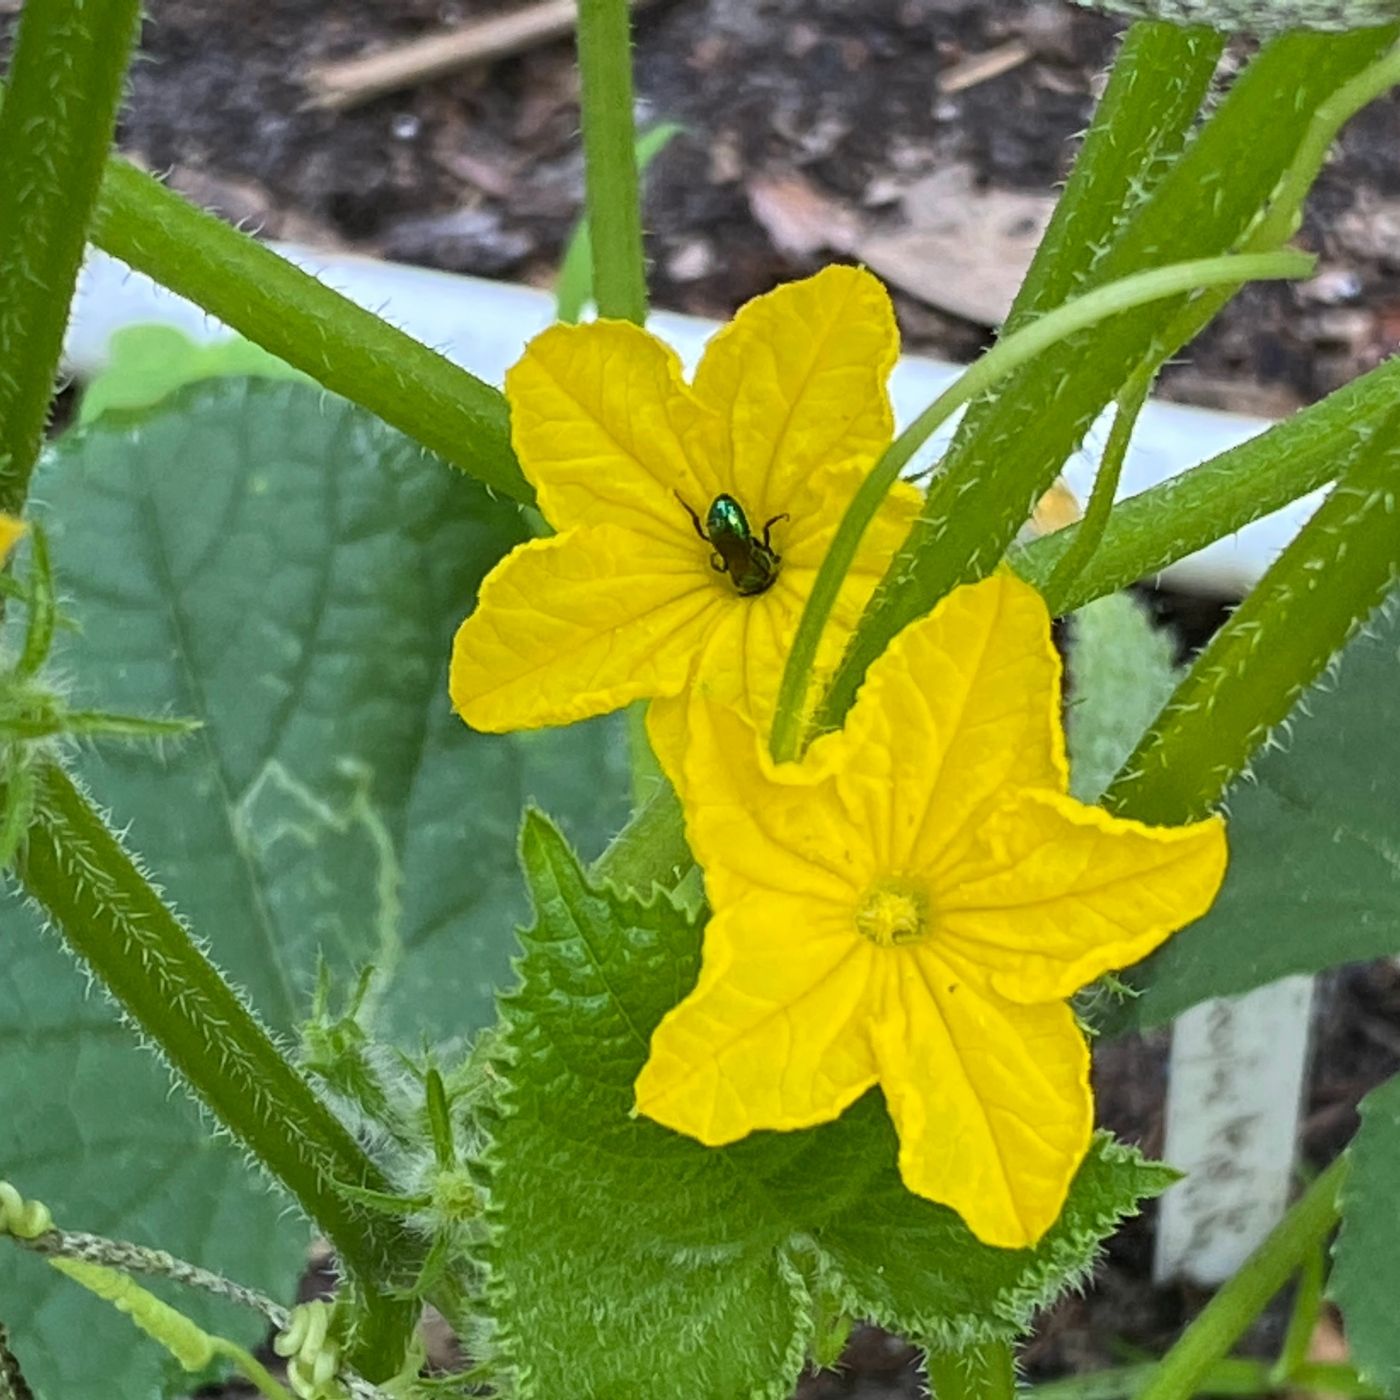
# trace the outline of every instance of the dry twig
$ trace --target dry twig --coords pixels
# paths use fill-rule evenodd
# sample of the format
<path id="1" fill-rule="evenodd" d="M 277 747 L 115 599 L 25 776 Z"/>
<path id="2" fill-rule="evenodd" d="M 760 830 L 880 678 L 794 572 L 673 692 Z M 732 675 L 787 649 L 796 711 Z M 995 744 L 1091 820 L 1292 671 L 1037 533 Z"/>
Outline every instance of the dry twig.
<path id="1" fill-rule="evenodd" d="M 970 56 L 942 71 L 937 77 L 937 86 L 940 94 L 946 96 L 961 92 L 1013 70 L 1032 57 L 1032 48 L 1023 40 L 1018 38 L 981 53 Z"/>
<path id="2" fill-rule="evenodd" d="M 518 53 L 570 33 L 577 22 L 577 0 L 539 0 L 498 15 L 470 20 L 450 30 L 421 37 L 359 58 L 313 66 L 306 75 L 312 106 L 341 110 L 358 106 L 382 94 L 407 88 L 423 81 Z"/>

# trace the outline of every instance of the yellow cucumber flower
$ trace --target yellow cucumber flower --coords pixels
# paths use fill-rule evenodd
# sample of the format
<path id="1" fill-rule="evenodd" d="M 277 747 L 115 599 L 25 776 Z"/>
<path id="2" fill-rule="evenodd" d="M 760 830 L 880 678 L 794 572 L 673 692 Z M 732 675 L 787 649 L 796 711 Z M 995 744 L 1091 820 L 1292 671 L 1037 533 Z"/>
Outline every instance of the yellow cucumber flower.
<path id="1" fill-rule="evenodd" d="M 1210 907 L 1223 878 L 1227 848 L 1220 818 L 1168 829 L 1121 819 L 1069 797 L 1060 712 L 1060 670 L 1044 602 L 1032 589 L 1005 572 L 952 593 L 927 617 L 907 628 L 871 669 L 843 730 L 815 741 L 802 763 L 774 765 L 749 724 L 701 696 L 692 703 L 684 788 L 688 839 L 704 875 L 711 910 L 698 985 L 658 1026 L 635 1090 L 638 1111 L 709 1146 L 730 1143 L 757 1129 L 794 1130 L 832 1119 L 878 1082 L 900 1137 L 899 1170 L 912 1192 L 955 1208 L 981 1241 L 1006 1248 L 1033 1245 L 1057 1219 L 1092 1132 L 1088 1049 L 1066 998 L 1103 973 L 1135 962 Z"/>
<path id="2" fill-rule="evenodd" d="M 12 549 L 25 532 L 25 527 L 22 521 L 0 512 L 0 564 L 3 564 Z"/>
<path id="3" fill-rule="evenodd" d="M 857 485 L 891 440 L 892 420 L 885 382 L 898 354 L 898 334 L 888 296 L 874 276 L 856 268 L 832 267 L 748 303 L 708 345 L 692 384 L 685 384 L 675 352 L 645 331 L 621 321 L 553 327 L 534 339 L 506 379 L 514 447 L 555 535 L 518 546 L 484 581 L 476 609 L 456 635 L 449 683 L 455 708 L 473 727 L 490 732 L 566 723 L 647 698 L 678 697 L 701 671 L 712 694 L 768 726 L 790 638 L 827 546 Z M 919 498 L 912 488 L 899 488 L 873 526 L 837 609 L 826 658 L 830 662 L 913 518 Z M 677 759 L 685 706 L 679 701 L 653 718 L 670 724 L 657 745 Z"/>

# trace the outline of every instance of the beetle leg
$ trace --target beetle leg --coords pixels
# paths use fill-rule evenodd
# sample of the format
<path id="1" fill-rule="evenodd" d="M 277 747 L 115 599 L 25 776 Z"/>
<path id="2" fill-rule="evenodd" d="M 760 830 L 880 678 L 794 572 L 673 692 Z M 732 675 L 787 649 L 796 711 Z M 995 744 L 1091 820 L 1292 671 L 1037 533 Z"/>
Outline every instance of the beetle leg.
<path id="1" fill-rule="evenodd" d="M 702 540 L 708 543 L 709 539 L 697 514 L 677 491 L 672 492 L 690 517 L 696 533 Z"/>
<path id="2" fill-rule="evenodd" d="M 717 551 L 711 554 L 710 559 L 710 564 L 713 571 L 722 574 L 727 573 L 727 565 L 724 560 L 722 555 Z"/>
<path id="3" fill-rule="evenodd" d="M 763 528 L 763 543 L 765 548 L 771 549 L 770 532 L 772 526 L 782 521 L 790 520 L 790 514 L 785 512 L 768 519 Z"/>

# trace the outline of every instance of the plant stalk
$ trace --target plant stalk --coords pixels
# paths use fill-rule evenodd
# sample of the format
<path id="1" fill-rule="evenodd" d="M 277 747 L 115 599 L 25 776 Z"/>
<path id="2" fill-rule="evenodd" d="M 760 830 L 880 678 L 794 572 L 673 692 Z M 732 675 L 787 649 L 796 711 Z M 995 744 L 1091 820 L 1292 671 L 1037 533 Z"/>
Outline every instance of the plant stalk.
<path id="1" fill-rule="evenodd" d="M 356 1206 L 333 1188 L 336 1180 L 383 1192 L 391 1185 L 346 1129 L 283 1056 L 251 1012 L 209 961 L 66 773 L 52 760 L 39 761 L 34 815 L 16 864 L 18 876 L 70 948 L 94 974 L 125 1013 L 244 1148 L 288 1190 L 332 1243 L 362 1292 L 366 1323 L 351 1363 L 367 1378 L 380 1381 L 397 1372 L 417 1311 L 385 1291 L 412 1273 L 419 1249 L 395 1224 Z"/>
<path id="2" fill-rule="evenodd" d="M 647 314 L 647 294 L 642 244 L 638 167 L 633 112 L 629 0 L 580 0 L 577 36 L 585 160 L 587 216 L 593 257 L 595 302 L 600 316 L 643 324 Z"/>
<path id="3" fill-rule="evenodd" d="M 577 39 L 585 161 L 586 237 L 592 260 L 592 294 L 600 317 L 645 324 L 648 304 L 641 230 L 639 162 L 634 124 L 629 0 L 580 0 Z M 640 809 L 662 778 L 646 735 L 645 704 L 635 704 L 627 712 L 627 732 L 634 804 Z"/>
<path id="4" fill-rule="evenodd" d="M 1015 1400 L 1016 1391 L 1014 1361 L 1010 1345 L 1004 1342 L 990 1342 L 958 1351 L 929 1351 L 924 1358 L 934 1400 Z"/>
<path id="5" fill-rule="evenodd" d="M 1155 377 L 1155 362 L 1148 362 L 1134 375 L 1119 397 L 1111 430 L 1083 517 L 1073 542 L 1060 558 L 1043 591 L 1046 602 L 1052 614 L 1057 615 L 1064 610 L 1058 601 L 1083 572 L 1102 543 L 1108 527 L 1123 466 L 1132 435 Z"/>
<path id="6" fill-rule="evenodd" d="M 1400 410 L 1393 409 L 1363 453 L 1349 467 L 1325 501 L 1197 659 L 1102 800 L 1110 810 L 1153 824 L 1173 824 L 1198 819 L 1211 810 L 1275 725 L 1284 721 L 1299 696 L 1312 684 L 1389 591 L 1400 567 Z"/>
<path id="7" fill-rule="evenodd" d="M 1239 1270 L 1223 1285 L 1152 1372 L 1146 1384 L 1136 1392 L 1135 1400 L 1188 1400 L 1199 1392 L 1213 1365 L 1221 1361 L 1269 1302 L 1337 1223 L 1339 1192 L 1347 1171 L 1347 1158 L 1341 1157 L 1319 1176 Z"/>
<path id="8" fill-rule="evenodd" d="M 1114 507 L 1102 539 L 1082 572 L 1064 586 L 1054 601 L 1056 611 L 1070 613 L 1088 602 L 1154 574 L 1211 543 L 1329 483 L 1372 441 L 1400 396 L 1400 360 L 1393 359 L 1257 437 Z M 1013 567 L 1025 580 L 1043 591 L 1084 527 L 1079 523 L 1031 543 L 1010 556 Z"/>
<path id="9" fill-rule="evenodd" d="M 534 492 L 520 470 L 510 444 L 508 411 L 501 393 L 264 246 L 183 199 L 119 157 L 108 162 L 91 237 L 96 246 L 208 311 L 234 330 L 303 371 L 330 390 L 364 406 L 485 485 L 522 504 L 533 504 Z"/>
<path id="10" fill-rule="evenodd" d="M 42 442 L 76 280 L 121 99 L 125 72 L 139 30 L 140 0 L 29 0 L 22 10 L 0 120 L 0 511 L 18 515 L 25 501 L 29 477 Z"/>
<path id="11" fill-rule="evenodd" d="M 1023 367 L 995 396 L 969 410 L 904 547 L 892 561 L 836 671 L 817 717 L 823 729 L 840 725 L 871 662 L 903 626 L 925 613 L 954 586 L 986 575 L 1003 557 L 1031 509 L 1099 413 L 1147 357 L 1173 351 L 1164 331 L 1181 313 L 1184 297 L 1136 314 L 1115 317 Z M 1393 40 L 1393 31 L 1378 30 L 1336 35 L 1289 33 L 1268 44 L 1245 70 L 1198 133 L 1119 226 L 1113 226 L 1089 279 L 1101 285 L 1159 264 L 1165 254 L 1183 258 L 1222 254 L 1239 245 L 1296 159 L 1317 109 L 1385 52 Z M 1238 160 L 1239 149 L 1249 149 L 1249 161 Z"/>
<path id="12" fill-rule="evenodd" d="M 1060 198 L 1001 334 L 1007 335 L 1071 298 L 1081 287 L 1129 217 L 1146 202 L 1185 143 L 1207 92 L 1226 39 L 1222 33 L 1170 24 L 1139 22 L 1129 27 L 1109 74 L 1109 79 L 1075 163 L 1073 177 Z"/>
<path id="13" fill-rule="evenodd" d="M 1124 311 L 1181 294 L 1184 290 L 1238 278 L 1294 278 L 1308 274 L 1313 261 L 1293 254 L 1277 254 L 1262 258 L 1215 258 L 1157 268 L 1099 288 L 1055 309 L 1002 341 L 971 366 L 905 429 L 866 476 L 849 504 L 820 567 L 799 622 L 779 690 L 770 746 L 776 762 L 796 758 L 802 745 L 801 721 L 821 636 L 866 531 L 891 488 L 921 445 L 956 411 L 1002 381 L 1050 347 Z M 818 729 L 838 727 L 850 697 L 833 686 L 817 714 Z"/>

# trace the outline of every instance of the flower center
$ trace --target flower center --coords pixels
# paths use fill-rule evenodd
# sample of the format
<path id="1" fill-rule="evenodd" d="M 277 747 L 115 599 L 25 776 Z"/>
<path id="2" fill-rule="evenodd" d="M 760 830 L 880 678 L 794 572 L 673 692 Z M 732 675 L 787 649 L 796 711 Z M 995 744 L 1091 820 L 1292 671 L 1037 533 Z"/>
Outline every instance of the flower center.
<path id="1" fill-rule="evenodd" d="M 928 932 L 928 899 L 925 890 L 918 883 L 898 878 L 886 878 L 878 881 L 865 892 L 856 908 L 855 920 L 858 931 L 877 946 L 890 947 L 906 945 L 922 940 Z"/>

